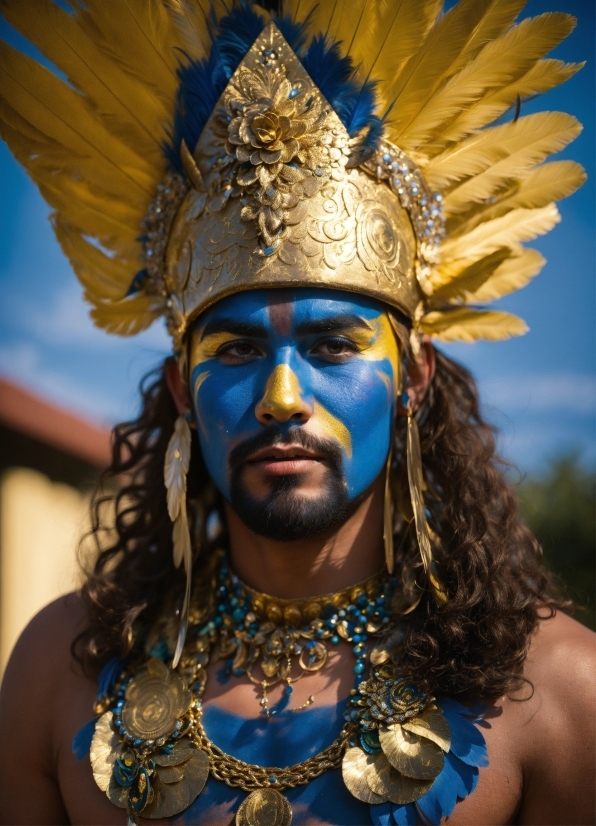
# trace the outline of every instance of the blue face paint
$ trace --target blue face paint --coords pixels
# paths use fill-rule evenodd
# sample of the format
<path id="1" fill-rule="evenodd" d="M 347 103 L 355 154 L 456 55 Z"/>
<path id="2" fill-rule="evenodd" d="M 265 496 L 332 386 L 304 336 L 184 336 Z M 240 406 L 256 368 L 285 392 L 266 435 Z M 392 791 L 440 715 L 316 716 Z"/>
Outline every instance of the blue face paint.
<path id="1" fill-rule="evenodd" d="M 339 291 L 312 289 L 283 290 L 242 292 L 223 300 L 205 312 L 195 324 L 190 338 L 190 385 L 199 439 L 206 466 L 216 486 L 229 501 L 230 495 L 229 457 L 233 449 L 273 427 L 286 433 L 299 426 L 312 436 L 332 442 L 341 455 L 342 468 L 349 501 L 353 501 L 371 485 L 384 468 L 389 449 L 399 383 L 399 360 L 396 340 L 384 306 L 371 299 Z"/>

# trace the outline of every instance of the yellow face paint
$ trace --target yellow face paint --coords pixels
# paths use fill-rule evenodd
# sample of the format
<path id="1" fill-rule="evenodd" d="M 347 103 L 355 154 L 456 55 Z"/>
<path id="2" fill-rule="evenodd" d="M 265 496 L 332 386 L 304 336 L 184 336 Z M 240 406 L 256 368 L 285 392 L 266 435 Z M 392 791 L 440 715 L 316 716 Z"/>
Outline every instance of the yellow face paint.
<path id="1" fill-rule="evenodd" d="M 210 371 L 205 371 L 197 375 L 194 382 L 193 389 L 193 393 L 196 402 L 198 392 L 200 388 L 203 383 L 210 375 Z"/>
<path id="2" fill-rule="evenodd" d="M 295 374 L 287 364 L 279 364 L 273 371 L 268 379 L 263 397 L 257 406 L 281 421 L 288 421 L 293 415 L 301 410 L 303 405 L 301 397 L 302 393 L 299 382 Z"/>
<path id="3" fill-rule="evenodd" d="M 398 386 L 399 372 L 399 355 L 397 342 L 389 319 L 386 313 L 383 313 L 376 318 L 367 322 L 372 328 L 370 333 L 360 329 L 349 331 L 349 336 L 359 349 L 359 357 L 371 361 L 389 360 L 391 364 L 396 387 Z"/>
<path id="4" fill-rule="evenodd" d="M 227 332 L 214 332 L 200 341 L 196 335 L 191 339 L 190 358 L 191 371 L 198 365 L 216 357 L 219 349 L 222 345 L 231 341 L 238 339 L 237 335 Z"/>
<path id="5" fill-rule="evenodd" d="M 345 452 L 348 458 L 352 458 L 352 442 L 350 433 L 344 424 L 319 403 L 315 401 L 314 406 L 313 423 L 319 424 L 320 435 L 338 441 Z"/>

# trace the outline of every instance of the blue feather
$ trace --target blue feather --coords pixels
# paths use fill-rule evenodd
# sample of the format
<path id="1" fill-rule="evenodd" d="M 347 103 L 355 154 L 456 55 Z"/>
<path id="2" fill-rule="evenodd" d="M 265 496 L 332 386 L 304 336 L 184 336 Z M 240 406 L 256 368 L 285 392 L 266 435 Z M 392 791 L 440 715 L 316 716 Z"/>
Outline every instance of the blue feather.
<path id="1" fill-rule="evenodd" d="M 382 804 L 376 804 L 370 806 L 371 819 L 374 826 L 391 826 L 392 808 L 392 803 L 384 803 Z"/>
<path id="2" fill-rule="evenodd" d="M 79 761 L 85 757 L 89 753 L 93 736 L 95 729 L 96 721 L 100 718 L 96 716 L 81 727 L 74 737 L 72 743 L 72 751 L 73 753 Z"/>
<path id="3" fill-rule="evenodd" d="M 434 824 L 440 824 L 443 817 L 448 817 L 452 814 L 458 799 L 466 798 L 473 789 L 478 776 L 478 769 L 470 767 L 461 761 L 451 753 L 445 755 L 444 768 L 435 780 L 430 790 L 417 801 L 417 806 L 427 820 Z"/>
<path id="4" fill-rule="evenodd" d="M 414 805 L 410 803 L 411 804 L 395 805 L 393 808 L 393 817 L 397 826 L 417 826 L 417 813 Z"/>
<path id="5" fill-rule="evenodd" d="M 98 680 L 98 688 L 97 699 L 99 702 L 102 698 L 111 693 L 119 676 L 120 676 L 126 664 L 126 660 L 122 660 L 118 656 L 114 656 L 105 664 L 100 673 Z"/>
<path id="6" fill-rule="evenodd" d="M 442 696 L 437 702 L 449 724 L 451 731 L 451 753 L 470 766 L 483 767 L 488 765 L 488 757 L 484 737 L 469 718 L 470 711 L 453 699 Z"/>
<path id="7" fill-rule="evenodd" d="M 190 61 L 178 69 L 180 83 L 173 125 L 163 149 L 166 158 L 173 169 L 183 175 L 179 149 L 183 139 L 192 151 L 228 82 L 264 27 L 264 19 L 253 10 L 251 0 L 236 0 L 229 12 L 217 22 L 212 12 L 210 28 L 212 43 L 209 58 L 198 61 Z M 339 43 L 328 42 L 323 35 L 315 35 L 306 49 L 308 19 L 301 23 L 293 22 L 288 15 L 272 18 L 292 49 L 298 56 L 307 72 L 340 119 L 351 137 L 367 129 L 367 134 L 361 142 L 359 162 L 376 147 L 382 132 L 383 120 L 375 115 L 375 84 L 370 81 L 360 84 L 354 78 L 354 68 L 350 57 L 342 57 Z"/>

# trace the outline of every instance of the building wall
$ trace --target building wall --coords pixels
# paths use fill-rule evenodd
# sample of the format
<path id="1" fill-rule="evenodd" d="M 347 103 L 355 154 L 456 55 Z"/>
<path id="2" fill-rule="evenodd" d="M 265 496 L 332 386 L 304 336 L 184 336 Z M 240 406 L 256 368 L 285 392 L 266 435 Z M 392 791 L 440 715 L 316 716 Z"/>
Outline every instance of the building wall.
<path id="1" fill-rule="evenodd" d="M 80 570 L 77 560 L 77 549 L 81 537 L 89 525 L 89 495 L 65 483 L 52 481 L 45 474 L 30 468 L 12 468 L 5 471 L 0 481 L 0 676 L 16 641 L 26 625 L 39 610 L 58 597 L 75 589 L 80 582 Z"/>

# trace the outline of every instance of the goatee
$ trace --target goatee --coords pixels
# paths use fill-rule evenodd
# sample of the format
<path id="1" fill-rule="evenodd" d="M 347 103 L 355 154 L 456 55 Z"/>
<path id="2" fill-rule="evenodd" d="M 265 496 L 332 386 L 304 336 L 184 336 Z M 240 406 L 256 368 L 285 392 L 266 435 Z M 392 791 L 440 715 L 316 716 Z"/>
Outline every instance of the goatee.
<path id="1" fill-rule="evenodd" d="M 241 520 L 252 530 L 259 535 L 279 541 L 294 541 L 337 530 L 347 519 L 352 509 L 343 473 L 341 448 L 335 442 L 315 437 L 300 427 L 294 427 L 284 432 L 277 428 L 273 427 L 235 447 L 229 456 L 230 484 L 230 504 Z M 265 498 L 255 498 L 245 487 L 242 480 L 244 461 L 258 450 L 279 444 L 292 444 L 315 452 L 322 457 L 327 467 L 325 482 L 320 494 L 316 499 L 301 496 L 296 492 L 301 480 L 300 473 L 270 479 L 270 492 Z"/>

